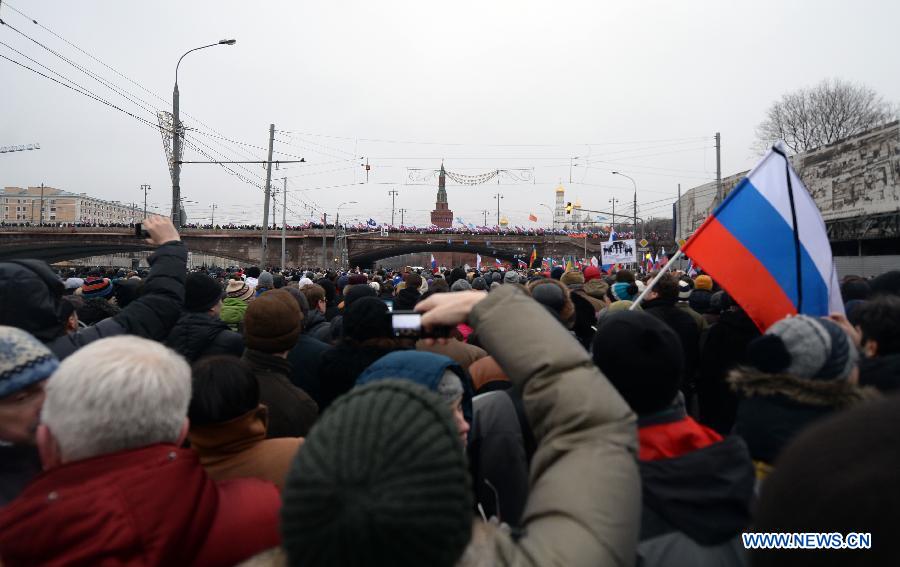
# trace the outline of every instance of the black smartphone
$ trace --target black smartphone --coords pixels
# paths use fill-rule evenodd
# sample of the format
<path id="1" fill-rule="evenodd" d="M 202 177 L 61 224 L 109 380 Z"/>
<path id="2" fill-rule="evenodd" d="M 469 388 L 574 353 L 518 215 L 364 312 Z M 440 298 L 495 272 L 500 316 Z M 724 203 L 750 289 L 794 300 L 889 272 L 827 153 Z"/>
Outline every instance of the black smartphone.
<path id="1" fill-rule="evenodd" d="M 427 332 L 423 329 L 421 324 L 422 314 L 414 311 L 404 310 L 395 310 L 391 312 L 393 333 L 396 337 L 417 339 L 422 338 L 444 338 L 449 336 L 450 329 L 446 327 L 436 327 Z"/>
<path id="2" fill-rule="evenodd" d="M 149 233 L 143 229 L 141 223 L 134 223 L 134 232 L 135 230 L 134 236 L 136 237 L 149 238 Z"/>

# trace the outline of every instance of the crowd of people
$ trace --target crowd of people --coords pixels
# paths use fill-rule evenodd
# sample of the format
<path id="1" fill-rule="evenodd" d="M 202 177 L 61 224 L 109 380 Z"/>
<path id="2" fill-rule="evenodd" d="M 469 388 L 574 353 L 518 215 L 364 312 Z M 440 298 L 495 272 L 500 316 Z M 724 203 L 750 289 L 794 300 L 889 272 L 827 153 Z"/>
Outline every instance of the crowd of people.
<path id="1" fill-rule="evenodd" d="M 62 273 L 37 260 L 0 261 L 0 565 L 352 565 L 431 566 L 518 565 L 715 566 L 772 565 L 896 565 L 900 554 L 894 535 L 900 492 L 896 482 L 900 444 L 900 271 L 841 282 L 847 314 L 787 317 L 763 331 L 709 275 L 666 272 L 648 289 L 652 275 L 598 268 L 379 270 L 256 267 L 188 270 L 179 233 L 167 219 L 154 217 L 143 224 L 156 248 L 147 271 L 93 269 Z M 747 532 L 872 533 L 872 547 L 864 550 L 747 550 L 741 536 Z"/>
<path id="2" fill-rule="evenodd" d="M 608 239 L 610 235 L 610 228 L 591 225 L 577 226 L 575 222 L 565 228 L 538 228 L 515 226 L 485 226 L 463 225 L 447 228 L 427 226 L 355 223 L 341 224 L 344 230 L 351 233 L 360 233 L 375 232 L 382 230 L 393 233 L 440 235 L 484 235 L 563 236 L 576 236 L 582 239 L 586 234 L 589 239 Z M 39 226 L 46 228 L 133 228 L 135 224 L 118 222 L 45 222 Z M 181 228 L 196 230 L 235 230 L 260 231 L 263 226 L 255 224 L 223 223 L 184 223 Z M 285 231 L 322 230 L 334 230 L 338 228 L 333 224 L 324 224 L 320 222 L 309 222 L 285 226 Z M 671 241 L 671 233 L 666 231 L 650 231 L 641 236 L 653 241 Z M 37 227 L 38 223 L 29 222 L 21 223 L 8 223 L 0 221 L 0 228 L 9 227 Z M 635 238 L 634 232 L 627 230 L 616 232 L 616 238 L 625 239 Z M 281 226 L 274 223 L 269 230 L 280 230 Z"/>

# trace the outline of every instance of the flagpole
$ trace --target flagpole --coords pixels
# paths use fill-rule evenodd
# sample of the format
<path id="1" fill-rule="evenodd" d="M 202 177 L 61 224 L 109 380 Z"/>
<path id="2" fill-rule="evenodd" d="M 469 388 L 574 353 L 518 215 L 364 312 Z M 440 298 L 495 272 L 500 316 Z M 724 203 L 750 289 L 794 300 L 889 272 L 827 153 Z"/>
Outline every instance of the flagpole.
<path id="1" fill-rule="evenodd" d="M 796 308 L 798 313 L 802 313 L 802 279 L 801 256 L 801 244 L 793 191 L 790 173 L 790 163 L 784 151 L 783 151 L 776 142 L 771 149 L 785 159 L 785 173 L 792 219 L 794 240 L 796 270 L 797 288 L 797 304 Z"/>
<path id="2" fill-rule="evenodd" d="M 645 297 L 653 288 L 667 271 L 673 266 L 675 261 L 681 257 L 682 251 L 679 249 L 676 253 L 647 285 L 644 290 L 634 301 L 628 310 L 635 310 L 641 303 Z"/>

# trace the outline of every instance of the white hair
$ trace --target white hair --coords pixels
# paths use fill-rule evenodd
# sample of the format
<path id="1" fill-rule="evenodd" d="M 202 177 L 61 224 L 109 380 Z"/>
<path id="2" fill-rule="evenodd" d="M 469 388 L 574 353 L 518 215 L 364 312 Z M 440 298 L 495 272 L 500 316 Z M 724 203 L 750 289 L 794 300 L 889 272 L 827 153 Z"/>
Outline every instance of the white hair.
<path id="1" fill-rule="evenodd" d="M 175 352 L 156 342 L 133 336 L 120 336 L 99 340 L 82 348 L 64 360 L 46 384 L 46 396 L 40 419 L 50 430 L 57 442 L 64 463 L 160 443 L 173 443 L 178 440 L 186 415 L 191 396 L 191 371 L 185 360 Z"/>

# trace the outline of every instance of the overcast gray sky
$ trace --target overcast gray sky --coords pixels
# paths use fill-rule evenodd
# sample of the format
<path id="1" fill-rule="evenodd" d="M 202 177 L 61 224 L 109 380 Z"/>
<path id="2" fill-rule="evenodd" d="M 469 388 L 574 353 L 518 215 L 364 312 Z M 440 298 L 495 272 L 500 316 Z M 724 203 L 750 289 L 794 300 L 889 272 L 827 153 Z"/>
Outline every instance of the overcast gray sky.
<path id="1" fill-rule="evenodd" d="M 289 223 L 310 218 L 304 203 L 333 215 L 341 202 L 358 201 L 340 210 L 343 217 L 390 221 L 390 189 L 398 189 L 397 208 L 407 208 L 406 223 L 426 224 L 434 202 L 436 180 L 410 185 L 410 168 L 437 169 L 443 159 L 448 170 L 470 175 L 497 169 L 533 169 L 534 179 L 524 182 L 509 177 L 476 187 L 448 185 L 450 207 L 466 222 L 481 224 L 484 208 L 496 216 L 495 192 L 502 192 L 501 212 L 512 224 L 527 225 L 530 211 L 548 225 L 554 187 L 562 180 L 568 199 L 594 209 L 608 209 L 610 198 L 619 199 L 619 210 L 632 200 L 632 183 L 609 172 L 620 169 L 637 180 L 640 216 L 669 216 L 678 182 L 685 190 L 715 177 L 714 132 L 723 133 L 723 176 L 753 166 L 753 131 L 768 106 L 783 93 L 833 76 L 864 83 L 894 102 L 900 101 L 900 74 L 898 70 L 900 3 L 895 0 L 622 2 L 432 1 L 323 2 L 175 1 L 139 2 L 14 0 L 0 5 L 0 19 L 143 100 L 137 106 L 11 29 L 0 26 L 0 41 L 126 110 L 155 123 L 154 109 L 170 110 L 175 63 L 186 50 L 224 38 L 237 38 L 237 46 L 212 48 L 188 55 L 180 69 L 181 109 L 190 137 L 216 151 L 217 159 L 265 159 L 269 123 L 277 125 L 276 157 L 304 156 L 307 164 L 283 165 L 272 177 L 289 177 Z M 47 185 L 125 202 L 142 202 L 141 183 L 150 183 L 150 204 L 168 211 L 171 186 L 158 130 L 0 58 L 0 145 L 40 142 L 41 150 L 0 155 L 0 183 L 6 186 Z M 212 202 L 218 204 L 217 219 L 261 223 L 263 192 L 214 165 L 184 165 L 181 184 L 191 220 L 208 219 Z M 12 10 L 12 6 L 140 85 L 132 84 Z M 266 172 L 257 164 L 238 171 L 262 185 Z M 0 54 L 48 72 L 0 44 Z M 186 147 L 185 160 L 208 159 Z M 371 165 L 367 184 L 360 158 Z M 256 148 L 214 138 L 218 135 Z"/>

